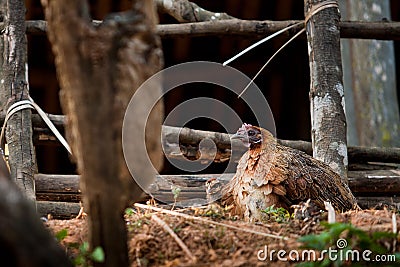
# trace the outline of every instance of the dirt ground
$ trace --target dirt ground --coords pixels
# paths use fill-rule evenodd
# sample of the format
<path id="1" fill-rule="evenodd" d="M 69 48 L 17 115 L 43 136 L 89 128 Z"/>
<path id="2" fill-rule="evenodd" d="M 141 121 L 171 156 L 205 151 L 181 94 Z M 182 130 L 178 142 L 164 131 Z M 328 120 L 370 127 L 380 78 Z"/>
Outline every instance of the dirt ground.
<path id="1" fill-rule="evenodd" d="M 327 220 L 327 214 L 324 212 L 305 219 L 289 217 L 284 219 L 271 216 L 269 221 L 261 223 L 251 223 L 242 221 L 229 215 L 229 209 L 223 208 L 217 205 L 211 205 L 206 207 L 186 209 L 182 210 L 176 209 L 171 213 L 171 207 L 156 211 L 148 208 L 135 206 L 127 211 L 125 217 L 129 234 L 128 241 L 131 266 L 227 266 L 231 267 L 240 266 L 290 266 L 298 264 L 301 258 L 290 259 L 288 255 L 291 250 L 301 251 L 304 244 L 297 239 L 302 236 L 312 234 L 328 233 L 325 227 L 319 223 Z M 392 233 L 394 228 L 400 229 L 400 212 L 385 210 L 370 210 L 352 211 L 336 215 L 336 222 L 349 223 L 358 228 L 364 230 L 372 239 L 373 233 L 380 232 Z M 67 237 L 61 241 L 72 259 L 77 252 L 70 244 L 86 242 L 87 231 L 85 219 L 72 219 L 70 220 L 50 220 L 45 224 L 55 233 L 66 228 L 68 233 Z M 386 254 L 393 254 L 400 251 L 400 237 L 398 233 L 396 237 L 379 240 L 380 244 L 386 249 Z M 369 263 L 369 266 L 400 266 L 398 258 L 396 262 L 375 263 Z M 287 261 L 279 260 L 277 254 L 280 249 L 287 253 L 283 256 Z M 335 266 L 354 266 L 350 261 L 344 261 Z M 320 261 L 315 261 L 313 265 L 305 266 L 322 266 Z M 352 247 L 362 246 L 362 242 Z M 360 266 L 366 266 L 362 262 Z"/>

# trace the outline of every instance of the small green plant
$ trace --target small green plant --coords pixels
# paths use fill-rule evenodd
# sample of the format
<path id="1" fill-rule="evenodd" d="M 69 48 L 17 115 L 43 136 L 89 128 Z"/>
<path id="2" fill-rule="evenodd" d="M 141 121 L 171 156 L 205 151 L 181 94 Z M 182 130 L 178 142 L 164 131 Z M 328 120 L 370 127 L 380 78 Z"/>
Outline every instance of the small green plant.
<path id="1" fill-rule="evenodd" d="M 75 258 L 73 261 L 74 265 L 77 266 L 87 267 L 92 266 L 88 263 L 93 262 L 100 262 L 98 263 L 104 262 L 105 257 L 103 249 L 101 247 L 97 247 L 92 250 L 94 251 L 90 251 L 88 242 L 83 242 L 79 247 L 79 253 Z"/>
<path id="2" fill-rule="evenodd" d="M 271 220 L 280 223 L 288 222 L 290 220 L 291 216 L 289 212 L 285 209 L 281 207 L 277 208 L 273 205 L 272 206 L 265 208 L 267 209 L 262 210 L 262 212 L 268 215 L 268 220 Z"/>
<path id="3" fill-rule="evenodd" d="M 55 234 L 55 238 L 56 238 L 58 242 L 60 242 L 65 239 L 68 234 L 68 233 L 67 229 L 63 229 L 61 230 Z"/>
<path id="4" fill-rule="evenodd" d="M 132 208 L 129 207 L 125 209 L 125 215 L 130 216 L 134 215 L 135 214 L 135 210 Z"/>
<path id="5" fill-rule="evenodd" d="M 181 188 L 173 186 L 171 189 L 173 194 L 174 201 L 173 205 L 171 209 L 172 210 L 174 209 L 178 198 L 181 192 Z"/>
<path id="6" fill-rule="evenodd" d="M 88 242 L 84 242 L 80 245 L 77 243 L 69 243 L 68 242 L 67 247 L 71 249 L 78 249 L 78 253 L 76 257 L 72 260 L 75 266 L 79 266 L 86 267 L 92 266 L 88 263 L 93 262 L 100 262 L 98 263 L 104 262 L 105 256 L 103 249 L 101 247 L 97 247 L 92 251 L 89 250 L 89 244 Z M 66 238 L 68 234 L 68 233 L 67 229 L 63 229 L 61 230 L 55 234 L 56 239 L 60 242 Z"/>
<path id="7" fill-rule="evenodd" d="M 319 261 L 307 262 L 301 263 L 297 266 L 347 266 L 351 262 L 351 266 L 363 266 L 367 263 L 362 253 L 366 251 L 369 253 L 368 258 L 373 260 L 375 255 L 394 255 L 390 257 L 396 261 L 385 262 L 385 266 L 398 266 L 400 259 L 400 253 L 394 253 L 386 247 L 382 245 L 384 241 L 392 241 L 396 238 L 396 234 L 388 232 L 379 232 L 369 233 L 350 224 L 344 223 L 335 223 L 331 224 L 325 223 L 320 223 L 326 230 L 319 234 L 307 235 L 299 238 L 299 241 L 303 243 L 302 249 L 310 249 L 321 252 L 325 257 Z M 350 262 L 351 258 L 358 255 L 357 261 Z M 333 258 L 326 252 L 333 251 Z"/>
<path id="8" fill-rule="evenodd" d="M 181 192 L 181 188 L 177 187 L 173 187 L 172 190 L 173 195 L 175 202 L 179 196 Z"/>

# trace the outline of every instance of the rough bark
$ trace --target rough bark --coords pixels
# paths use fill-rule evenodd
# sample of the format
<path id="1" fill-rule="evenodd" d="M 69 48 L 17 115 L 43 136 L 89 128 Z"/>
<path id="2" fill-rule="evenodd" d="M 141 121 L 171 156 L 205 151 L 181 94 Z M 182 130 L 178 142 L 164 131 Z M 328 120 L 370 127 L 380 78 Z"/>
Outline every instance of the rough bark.
<path id="1" fill-rule="evenodd" d="M 396 78 L 394 57 L 394 47 L 392 41 L 365 40 L 355 40 L 342 40 L 342 44 L 344 79 L 348 128 L 348 145 L 376 146 L 400 146 L 400 129 L 399 106 L 397 102 L 396 87 Z M 390 0 L 372 0 L 352 1 L 340 0 L 341 13 L 344 19 L 359 20 L 363 19 L 372 20 L 380 20 L 384 18 L 390 19 Z"/>
<path id="2" fill-rule="evenodd" d="M 286 27 L 301 22 L 297 20 L 283 21 L 257 21 L 234 19 L 232 20 L 226 20 L 195 23 L 171 24 L 165 24 L 157 25 L 157 32 L 161 37 L 166 38 L 180 37 L 217 36 L 227 35 L 232 36 L 244 36 L 255 39 L 271 34 Z M 340 27 L 340 38 L 374 39 L 381 40 L 400 40 L 400 22 L 380 21 L 343 21 L 339 23 Z M 26 21 L 26 30 L 28 34 L 44 34 L 47 30 L 47 22 L 39 20 Z M 292 35 L 304 26 L 300 25 L 287 33 L 286 36 Z M 94 26 L 101 23 L 97 21 L 93 21 Z M 2 23 L 0 23 L 0 28 L 3 28 Z"/>
<path id="3" fill-rule="evenodd" d="M 33 203 L 27 199 L 10 178 L 4 160 L 0 158 L 0 257 L 2 266 L 10 266 L 23 267 L 27 266 L 36 267 L 47 266 L 52 267 L 73 266 L 61 247 L 56 242 L 53 236 L 44 228 L 43 224 L 38 217 Z"/>
<path id="4" fill-rule="evenodd" d="M 393 194 L 397 194 L 400 190 L 400 170 L 393 169 L 391 170 L 381 170 L 359 171 L 349 171 L 349 186 L 354 194 L 358 195 L 366 193 L 384 194 L 388 195 Z M 170 188 L 170 183 L 162 184 L 166 181 L 177 186 L 192 188 L 190 190 L 204 191 L 204 184 L 209 179 L 219 177 L 217 178 L 227 182 L 233 177 L 234 173 L 226 173 L 224 174 L 200 174 L 196 175 L 192 174 L 186 175 L 158 175 L 156 180 L 159 185 L 158 190 L 161 192 L 167 192 L 171 193 Z M 76 175 L 59 175 L 39 174 L 35 176 L 36 185 L 39 193 L 46 194 L 58 193 L 61 194 L 78 194 L 81 192 L 77 189 L 79 182 L 80 176 Z M 58 181 L 62 184 L 69 184 L 68 188 L 57 185 L 54 180 Z"/>
<path id="5" fill-rule="evenodd" d="M 171 158 L 187 157 L 190 158 L 197 157 L 199 152 L 198 144 L 205 138 L 211 139 L 216 145 L 217 151 L 215 158 L 205 155 L 204 159 L 216 162 L 223 162 L 228 160 L 231 156 L 231 149 L 236 149 L 244 152 L 247 148 L 239 141 L 235 140 L 230 140 L 230 134 L 214 132 L 167 126 L 162 126 L 162 139 L 164 143 L 165 152 L 165 156 Z M 373 147 L 349 146 L 348 149 L 349 164 L 374 162 L 389 163 L 396 163 L 400 162 L 400 148 L 394 147 L 389 148 L 383 147 Z M 34 128 L 34 143 L 44 145 L 55 145 L 60 142 L 52 135 L 48 129 L 42 128 L 46 126 L 42 120 L 38 115 L 32 115 L 32 121 Z M 306 141 L 296 140 L 287 140 L 277 139 L 280 144 L 300 150 L 310 155 L 313 153 L 311 143 Z M 62 130 L 64 127 L 65 116 L 61 115 L 51 115 L 50 113 L 49 117 L 56 127 Z M 242 156 L 238 152 L 233 160 L 236 161 Z M 178 134 L 180 144 L 174 143 Z M 0 123 L 5 119 L 0 115 Z"/>
<path id="6" fill-rule="evenodd" d="M 166 13 L 170 15 L 175 18 L 179 22 L 184 23 L 189 22 L 210 21 L 230 19 L 235 18 L 225 13 L 214 12 L 208 11 L 200 7 L 196 4 L 186 0 L 155 0 L 155 2 L 159 11 Z"/>
<path id="7" fill-rule="evenodd" d="M 25 7 L 23 1 L 12 0 L 4 1 L 0 2 L 3 12 L 4 27 L 2 31 L 2 74 L 0 86 L 0 102 L 4 113 L 9 106 L 18 101 L 27 99 L 29 95 L 27 72 L 27 40 L 25 34 Z M 25 109 L 18 112 L 9 119 L 6 130 L 5 135 L 9 150 L 9 163 L 11 171 L 11 177 L 30 199 L 34 200 L 35 196 L 33 176 L 36 171 L 36 162 L 35 153 L 32 141 L 31 110 Z"/>
<path id="8" fill-rule="evenodd" d="M 159 38 L 155 35 L 155 11 L 152 1 L 134 1 L 131 10 L 109 17 L 97 28 L 92 26 L 86 1 L 43 0 L 46 18 L 49 24 L 49 37 L 55 56 L 57 72 L 62 90 L 61 95 L 61 102 L 64 112 L 68 115 L 66 125 L 66 133 L 82 177 L 80 185 L 82 190 L 85 210 L 88 214 L 89 240 L 92 247 L 101 246 L 105 252 L 105 262 L 97 265 L 112 266 L 128 266 L 128 260 L 125 223 L 123 217 L 123 212 L 128 200 L 128 192 L 134 202 L 142 192 L 133 181 L 126 166 L 122 152 L 122 121 L 129 100 L 139 85 L 160 68 L 162 63 Z M 149 154 L 160 166 L 161 155 L 159 147 L 161 126 L 162 106 L 158 105 L 148 120 L 152 130 L 146 141 L 152 142 L 154 149 Z"/>
<path id="9" fill-rule="evenodd" d="M 310 86 L 310 93 L 312 132 L 311 132 L 313 151 L 313 156 L 318 159 L 326 163 L 341 176 L 344 181 L 347 182 L 347 171 L 348 163 L 346 133 L 346 121 L 344 109 L 344 94 L 342 78 L 342 70 L 340 48 L 340 37 L 339 24 L 340 16 L 338 8 L 334 7 L 330 7 L 313 14 L 308 21 L 306 27 L 311 81 Z M 326 1 L 305 0 L 305 17 L 309 15 L 310 10 L 318 4 Z"/>
<path id="10" fill-rule="evenodd" d="M 81 209 L 81 204 L 79 203 L 75 203 L 59 201 L 39 201 L 38 199 L 37 204 L 37 211 L 38 215 L 45 217 L 48 217 L 49 215 L 54 218 L 65 219 L 70 219 L 76 217 L 79 213 Z"/>
<path id="11" fill-rule="evenodd" d="M 349 186 L 352 191 L 358 200 L 363 199 L 361 203 L 365 208 L 368 203 L 375 203 L 369 207 L 370 209 L 384 199 L 383 203 L 388 203 L 387 200 L 397 195 L 400 190 L 400 170 L 379 170 L 377 171 L 349 171 Z M 226 174 L 174 175 L 161 175 L 157 177 L 155 191 L 151 194 L 158 199 L 171 203 L 175 201 L 174 197 L 171 191 L 171 184 L 181 189 L 179 196 L 176 201 L 187 204 L 204 204 L 206 199 L 205 185 L 206 181 L 212 178 L 217 178 L 221 186 L 227 183 L 234 175 L 234 173 L 224 173 Z M 40 215 L 45 216 L 49 214 L 57 218 L 70 218 L 74 216 L 79 212 L 80 205 L 77 203 L 55 202 L 54 199 L 49 201 L 38 201 L 38 211 Z M 56 179 L 65 183 L 70 183 L 69 179 L 78 185 L 79 176 L 67 176 L 47 175 L 41 174 L 40 179 L 36 178 L 37 186 L 46 187 L 45 184 L 53 184 L 52 180 Z M 48 192 L 44 191 L 40 192 L 44 196 L 51 196 L 53 192 L 57 191 L 58 196 L 71 196 L 71 191 L 66 191 L 62 192 L 63 188 L 57 189 L 55 184 Z M 215 190 L 215 197 L 211 199 L 218 199 L 218 194 L 221 191 Z M 78 195 L 80 192 L 72 192 Z M 199 202 L 203 199 L 203 203 Z M 396 204 L 400 204 L 398 200 Z"/>

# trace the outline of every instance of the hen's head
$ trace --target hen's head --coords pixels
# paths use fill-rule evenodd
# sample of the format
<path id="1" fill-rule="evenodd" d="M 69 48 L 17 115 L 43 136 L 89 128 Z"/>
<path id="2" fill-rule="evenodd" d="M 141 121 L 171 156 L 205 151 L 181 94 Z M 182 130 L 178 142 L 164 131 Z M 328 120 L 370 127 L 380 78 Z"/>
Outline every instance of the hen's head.
<path id="1" fill-rule="evenodd" d="M 246 146 L 251 147 L 255 146 L 264 142 L 267 141 L 271 140 L 272 136 L 272 134 L 268 131 L 262 128 L 254 126 L 244 123 L 238 130 L 235 134 L 231 136 L 231 139 L 240 139 Z"/>

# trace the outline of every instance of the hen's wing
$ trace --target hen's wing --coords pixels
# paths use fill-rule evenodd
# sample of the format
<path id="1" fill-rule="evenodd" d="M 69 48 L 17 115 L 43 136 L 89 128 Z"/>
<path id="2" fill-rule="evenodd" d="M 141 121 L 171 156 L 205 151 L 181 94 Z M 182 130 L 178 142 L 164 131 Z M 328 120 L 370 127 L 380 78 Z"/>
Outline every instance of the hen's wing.
<path id="1" fill-rule="evenodd" d="M 324 201 L 330 201 L 336 210 L 342 211 L 352 209 L 356 204 L 355 199 L 347 185 L 342 182 L 340 176 L 333 171 L 330 167 L 320 161 L 313 158 L 305 153 L 291 148 L 280 146 L 277 150 L 277 157 L 275 158 L 274 173 L 286 173 L 287 178 L 282 183 L 286 190 L 286 197 L 292 201 L 304 201 L 311 199 L 322 208 L 324 207 Z"/>

